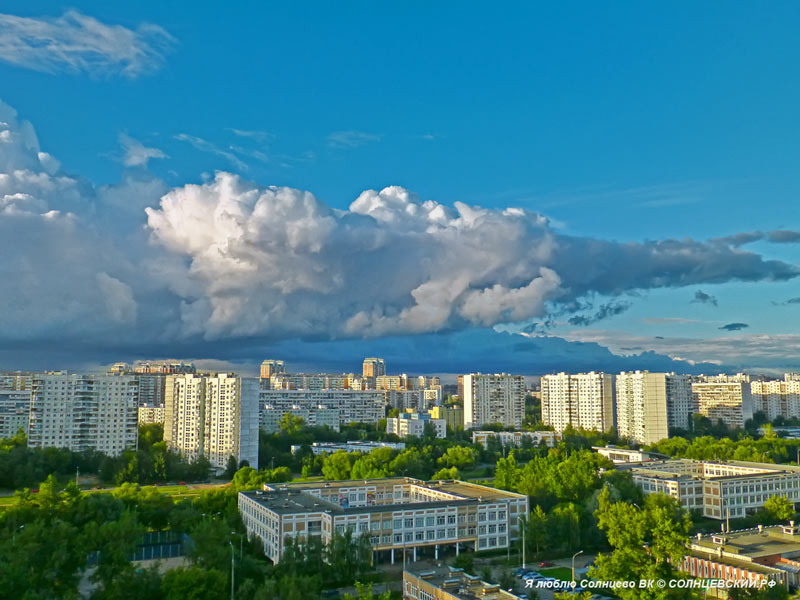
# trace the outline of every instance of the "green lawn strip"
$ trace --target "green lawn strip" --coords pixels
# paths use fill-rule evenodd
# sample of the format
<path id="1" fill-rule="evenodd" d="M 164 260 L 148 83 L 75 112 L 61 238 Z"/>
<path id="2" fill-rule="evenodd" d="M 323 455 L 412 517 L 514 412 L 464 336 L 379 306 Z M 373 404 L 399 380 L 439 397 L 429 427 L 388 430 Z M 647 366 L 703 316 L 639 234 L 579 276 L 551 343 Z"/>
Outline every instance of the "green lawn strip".
<path id="1" fill-rule="evenodd" d="M 571 569 L 566 567 L 555 567 L 553 568 L 537 569 L 541 574 L 546 577 L 551 577 L 565 581 L 571 581 Z"/>

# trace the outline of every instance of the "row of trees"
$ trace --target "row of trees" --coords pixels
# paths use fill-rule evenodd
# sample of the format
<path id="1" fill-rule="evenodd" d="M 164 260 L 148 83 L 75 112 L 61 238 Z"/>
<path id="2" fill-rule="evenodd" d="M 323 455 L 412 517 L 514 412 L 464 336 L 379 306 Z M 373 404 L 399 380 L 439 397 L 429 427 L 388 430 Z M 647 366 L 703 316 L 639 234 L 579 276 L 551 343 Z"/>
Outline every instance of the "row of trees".
<path id="1" fill-rule="evenodd" d="M 139 426 L 138 450 L 124 452 L 115 458 L 93 450 L 76 452 L 60 448 L 28 448 L 26 435 L 21 431 L 11 439 L 0 439 L 0 488 L 11 489 L 31 488 L 51 474 L 63 479 L 74 477 L 77 471 L 85 475 L 93 474 L 105 484 L 139 483 L 144 484 L 177 480 L 194 481 L 204 480 L 209 476 L 210 464 L 203 456 L 195 461 L 185 461 L 178 452 L 168 449 L 163 439 L 163 426 L 159 424 Z"/>
<path id="2" fill-rule="evenodd" d="M 301 600 L 317 597 L 322 587 L 349 585 L 370 575 L 370 557 L 368 539 L 337 534 L 327 548 L 313 540 L 303 547 L 288 544 L 286 560 L 273 567 L 265 558 L 263 548 L 257 541 L 247 542 L 237 506 L 237 493 L 233 487 L 211 490 L 191 499 L 175 499 L 156 490 L 128 483 L 111 492 L 82 493 L 72 481 L 65 486 L 51 475 L 40 484 L 38 493 L 18 492 L 13 505 L 0 514 L 0 587 L 3 597 L 17 597 L 29 600 L 52 598 L 75 599 L 88 592 L 93 600 L 154 600 L 215 599 L 226 597 L 230 587 L 231 551 L 236 555 L 236 597 L 251 599 Z M 138 569 L 130 559 L 146 531 L 173 531 L 187 534 L 189 565 L 160 575 L 156 570 Z"/>

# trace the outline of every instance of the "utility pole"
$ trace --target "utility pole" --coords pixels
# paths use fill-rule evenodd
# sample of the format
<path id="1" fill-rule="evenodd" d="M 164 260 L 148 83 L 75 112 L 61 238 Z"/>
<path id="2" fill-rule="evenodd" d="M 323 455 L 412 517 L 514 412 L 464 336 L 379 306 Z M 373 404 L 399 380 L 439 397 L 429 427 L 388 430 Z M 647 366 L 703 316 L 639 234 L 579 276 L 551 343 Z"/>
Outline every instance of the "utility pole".
<path id="1" fill-rule="evenodd" d="M 79 481 L 78 483 L 79 473 L 79 467 L 76 467 L 76 487 L 79 487 Z"/>
<path id="2" fill-rule="evenodd" d="M 230 600 L 234 600 L 234 568 L 235 570 L 234 563 L 235 559 L 234 548 L 232 543 L 229 539 L 229 543 L 231 548 L 231 585 Z"/>

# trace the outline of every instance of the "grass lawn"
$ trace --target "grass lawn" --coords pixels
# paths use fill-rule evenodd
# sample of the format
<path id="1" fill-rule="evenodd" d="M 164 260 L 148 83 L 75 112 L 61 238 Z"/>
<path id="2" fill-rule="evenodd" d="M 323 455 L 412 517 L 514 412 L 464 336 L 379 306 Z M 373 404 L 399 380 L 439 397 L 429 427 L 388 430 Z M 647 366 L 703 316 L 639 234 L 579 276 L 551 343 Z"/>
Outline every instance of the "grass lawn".
<path id="1" fill-rule="evenodd" d="M 571 569 L 566 567 L 556 567 L 552 568 L 537 569 L 541 574 L 546 577 L 552 577 L 564 581 L 571 581 Z"/>

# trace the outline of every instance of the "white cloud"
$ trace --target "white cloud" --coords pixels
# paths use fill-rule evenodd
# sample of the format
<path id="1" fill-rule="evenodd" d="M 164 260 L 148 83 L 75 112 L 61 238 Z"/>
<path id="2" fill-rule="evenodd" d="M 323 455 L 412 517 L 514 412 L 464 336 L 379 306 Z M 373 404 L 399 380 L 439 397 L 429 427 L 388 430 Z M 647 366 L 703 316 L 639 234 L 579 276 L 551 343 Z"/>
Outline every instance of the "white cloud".
<path id="1" fill-rule="evenodd" d="M 161 150 L 157 148 L 144 146 L 141 142 L 122 132 L 119 136 L 119 142 L 124 152 L 122 159 L 122 163 L 126 166 L 131 167 L 146 167 L 149 159 L 161 159 L 168 158 L 166 154 Z"/>
<path id="2" fill-rule="evenodd" d="M 142 23 L 134 30 L 118 25 L 109 25 L 70 9 L 59 17 L 28 18 L 0 13 L 0 60 L 15 65 L 43 72 L 81 72 L 97 75 L 119 74 L 131 78 L 157 70 L 162 65 L 165 55 L 176 41 L 162 28 L 154 24 Z"/>
<path id="3" fill-rule="evenodd" d="M 249 167 L 232 152 L 223 149 L 211 142 L 202 138 L 183 133 L 173 136 L 176 140 L 188 143 L 199 151 L 219 156 L 225 159 L 241 171 L 247 171 Z"/>
<path id="4" fill-rule="evenodd" d="M 359 131 L 351 130 L 331 132 L 326 139 L 329 146 L 333 148 L 343 149 L 348 148 L 355 148 L 363 146 L 370 143 L 382 140 L 382 135 Z"/>

